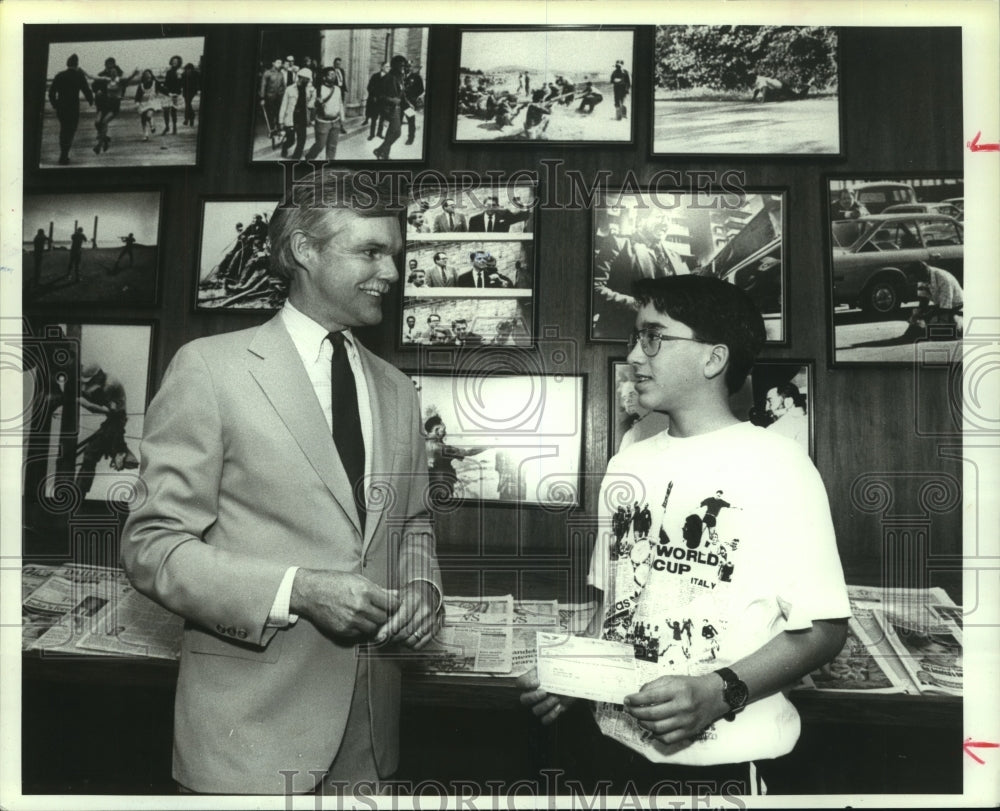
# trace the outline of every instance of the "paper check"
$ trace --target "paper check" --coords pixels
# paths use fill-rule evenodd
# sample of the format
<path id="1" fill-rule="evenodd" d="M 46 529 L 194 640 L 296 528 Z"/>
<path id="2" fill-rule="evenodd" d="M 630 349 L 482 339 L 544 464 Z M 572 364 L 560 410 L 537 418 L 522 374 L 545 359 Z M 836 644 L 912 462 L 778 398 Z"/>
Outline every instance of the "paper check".
<path id="1" fill-rule="evenodd" d="M 638 691 L 640 683 L 632 645 L 541 631 L 537 632 L 537 674 L 542 688 L 550 693 L 620 704 L 625 696 Z"/>

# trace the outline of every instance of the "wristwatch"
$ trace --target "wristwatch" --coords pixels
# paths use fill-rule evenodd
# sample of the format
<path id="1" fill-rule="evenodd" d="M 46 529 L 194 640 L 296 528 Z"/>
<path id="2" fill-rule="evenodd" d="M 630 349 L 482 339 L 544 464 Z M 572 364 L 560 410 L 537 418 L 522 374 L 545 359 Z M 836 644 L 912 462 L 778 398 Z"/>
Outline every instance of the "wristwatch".
<path id="1" fill-rule="evenodd" d="M 748 686 L 729 668 L 721 668 L 714 671 L 724 680 L 723 695 L 724 699 L 731 709 L 722 717 L 729 721 L 733 721 L 737 712 L 743 709 L 749 698 Z"/>

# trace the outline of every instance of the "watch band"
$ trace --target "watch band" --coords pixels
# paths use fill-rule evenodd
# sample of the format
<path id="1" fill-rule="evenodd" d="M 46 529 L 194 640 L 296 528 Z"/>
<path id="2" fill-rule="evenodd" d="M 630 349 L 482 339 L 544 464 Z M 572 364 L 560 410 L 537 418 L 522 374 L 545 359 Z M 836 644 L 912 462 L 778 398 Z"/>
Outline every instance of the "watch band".
<path id="1" fill-rule="evenodd" d="M 725 667 L 714 670 L 724 680 L 723 698 L 730 707 L 730 711 L 722 717 L 728 721 L 733 721 L 737 712 L 741 711 L 747 702 L 749 695 L 747 686 L 730 668 Z"/>

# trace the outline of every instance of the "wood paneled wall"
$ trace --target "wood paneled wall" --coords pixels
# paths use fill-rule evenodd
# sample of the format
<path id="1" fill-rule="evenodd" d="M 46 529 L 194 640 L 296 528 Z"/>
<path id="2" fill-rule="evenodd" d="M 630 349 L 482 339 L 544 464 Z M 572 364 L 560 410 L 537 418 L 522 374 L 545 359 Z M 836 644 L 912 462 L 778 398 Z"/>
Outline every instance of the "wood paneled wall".
<path id="1" fill-rule="evenodd" d="M 938 496 L 963 477 L 960 453 L 944 447 L 962 445 L 947 368 L 828 368 L 825 179 L 827 174 L 962 173 L 961 32 L 959 28 L 843 28 L 840 33 L 843 158 L 650 158 L 652 27 L 637 28 L 633 93 L 637 140 L 633 146 L 559 148 L 452 145 L 451 138 L 459 44 L 458 26 L 433 27 L 425 75 L 429 98 L 427 168 L 439 170 L 537 170 L 541 159 L 559 159 L 588 178 L 610 169 L 612 186 L 631 170 L 642 182 L 660 169 L 744 172 L 747 186 L 788 189 L 789 345 L 765 350 L 764 359 L 815 358 L 816 458 L 828 489 L 841 551 L 850 582 L 878 583 L 888 578 L 907 585 L 915 565 L 928 585 L 943 585 L 960 601 L 961 509 Z M 193 312 L 201 195 L 271 195 L 282 190 L 282 168 L 277 165 L 248 165 L 248 147 L 259 30 L 256 26 L 213 26 L 123 27 L 112 36 L 106 26 L 26 26 L 25 31 L 25 185 L 39 191 L 163 184 L 167 238 L 162 245 L 162 305 L 128 314 L 157 322 L 154 387 L 178 347 L 192 339 L 261 322 L 263 315 Z M 566 597 L 586 571 L 599 483 L 607 458 L 608 358 L 625 356 L 625 347 L 587 343 L 591 218 L 586 210 L 542 210 L 538 226 L 538 321 L 574 343 L 579 371 L 587 375 L 584 462 L 584 510 L 567 513 L 470 505 L 438 518 L 439 545 L 449 591 L 480 581 L 487 591 Z M 48 40 L 82 41 L 160 35 L 206 35 L 199 167 L 187 169 L 38 170 L 36 155 Z M 397 286 L 381 327 L 363 335 L 366 344 L 403 369 L 414 368 L 415 354 L 394 348 L 400 313 Z M 809 529 L 776 516 L 775 532 L 805 532 Z M 920 559 L 907 558 L 911 538 L 919 538 Z M 767 461 L 762 459 L 759 475 L 767 477 Z M 96 309 L 94 316 L 122 316 Z M 48 525 L 43 535 L 64 531 Z"/>

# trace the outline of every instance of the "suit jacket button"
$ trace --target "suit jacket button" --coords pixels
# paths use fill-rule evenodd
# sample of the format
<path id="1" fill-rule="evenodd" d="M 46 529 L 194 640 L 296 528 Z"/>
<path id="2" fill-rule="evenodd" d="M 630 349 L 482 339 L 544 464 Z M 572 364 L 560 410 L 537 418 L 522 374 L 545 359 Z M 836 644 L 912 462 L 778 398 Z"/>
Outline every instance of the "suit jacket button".
<path id="1" fill-rule="evenodd" d="M 226 632 L 226 628 L 220 624 L 217 624 L 216 629 L 217 632 L 221 634 L 225 634 Z"/>
<path id="2" fill-rule="evenodd" d="M 236 634 L 238 638 L 243 639 L 247 638 L 247 632 L 246 630 L 241 628 L 237 630 Z"/>
<path id="3" fill-rule="evenodd" d="M 230 626 L 231 627 L 226 628 L 226 634 L 230 636 L 235 636 L 236 634 L 236 630 L 234 627 Z"/>

